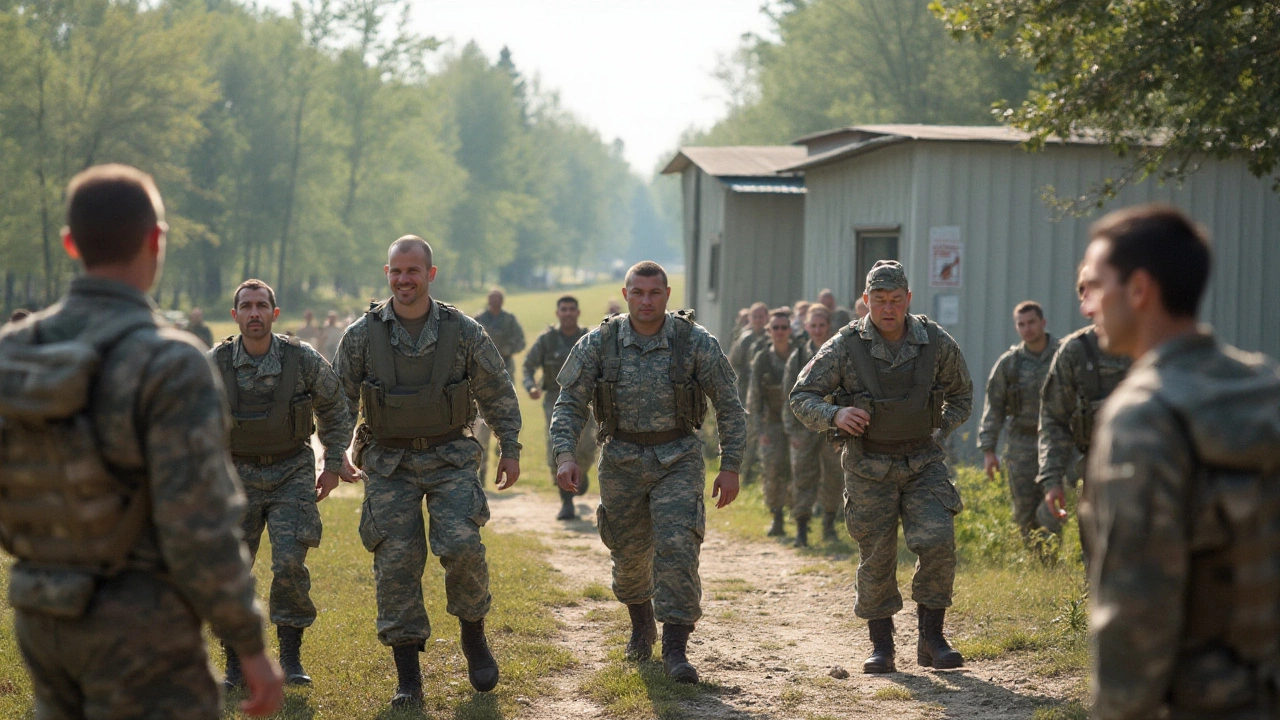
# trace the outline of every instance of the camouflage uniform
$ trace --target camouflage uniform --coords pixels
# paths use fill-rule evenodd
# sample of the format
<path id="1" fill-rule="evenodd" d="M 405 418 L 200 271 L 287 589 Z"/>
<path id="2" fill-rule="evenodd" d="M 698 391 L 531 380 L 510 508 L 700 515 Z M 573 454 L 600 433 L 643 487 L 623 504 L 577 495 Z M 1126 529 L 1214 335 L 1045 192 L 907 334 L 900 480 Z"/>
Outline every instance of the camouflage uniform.
<path id="1" fill-rule="evenodd" d="M 373 551 L 378 610 L 378 639 L 387 646 L 418 644 L 420 648 L 431 633 L 421 587 L 427 550 L 422 509 L 424 496 L 430 521 L 430 548 L 444 566 L 447 612 L 469 622 L 483 619 L 490 607 L 487 564 L 479 530 L 489 519 L 488 503 L 477 477 L 481 450 L 474 438 L 464 437 L 422 449 L 401 449 L 384 446 L 375 441 L 362 448 L 358 461 L 367 476 L 359 533 L 366 550 Z M 451 385 L 468 380 L 472 394 L 499 437 L 502 457 L 518 459 L 521 447 L 517 440 L 521 424 L 518 401 L 499 352 L 480 325 L 456 310 L 448 310 L 461 323 L 458 348 L 445 381 Z M 349 327 L 340 345 L 335 368 L 353 416 L 361 405 L 361 385 L 378 382 L 369 347 L 369 317 L 367 313 Z M 433 300 L 426 324 L 416 342 L 397 319 L 390 300 L 375 312 L 376 319 L 388 325 L 392 353 L 412 362 L 432 366 L 444 309 Z M 363 426 L 357 434 L 358 445 L 365 438 Z"/>
<path id="2" fill-rule="evenodd" d="M 1008 418 L 1010 427 L 1005 450 L 1004 467 L 1010 492 L 1014 520 L 1025 539 L 1038 527 L 1055 534 L 1061 533 L 1061 521 L 1044 508 L 1044 494 L 1036 483 L 1038 468 L 1037 430 L 1039 418 L 1040 391 L 1060 342 L 1046 336 L 1047 346 L 1038 354 L 1031 353 L 1024 342 L 1013 346 L 998 359 L 987 381 L 983 412 L 978 437 L 978 448 L 985 452 L 995 452 L 1001 430 Z"/>
<path id="3" fill-rule="evenodd" d="M 526 343 L 523 329 L 514 315 L 502 309 L 496 316 L 486 309 L 473 317 L 484 329 L 497 348 L 509 377 L 513 380 L 516 376 L 516 369 L 513 356 L 525 348 Z M 491 430 L 484 417 L 482 412 L 474 426 L 475 436 L 482 449 L 479 472 L 483 484 L 488 475 L 488 450 L 490 442 Z"/>
<path id="4" fill-rule="evenodd" d="M 560 390 L 555 378 L 577 341 L 589 331 L 585 328 L 580 328 L 578 333 L 569 338 L 556 327 L 550 326 L 537 337 L 526 355 L 523 363 L 524 377 L 523 383 L 527 392 L 539 386 L 536 375 L 541 368 L 542 374 L 540 388 L 543 394 L 541 399 L 547 426 L 547 460 L 553 484 L 557 467 L 551 433 L 551 425 L 554 406 Z M 585 470 L 594 465 L 597 459 L 597 425 L 593 419 L 589 419 L 577 444 L 577 463 Z M 547 372 L 552 367 L 556 368 L 554 373 Z"/>
<path id="5" fill-rule="evenodd" d="M 853 321 L 856 316 L 849 308 L 842 306 L 838 306 L 831 311 L 831 329 L 834 333 L 846 325 Z"/>
<path id="6" fill-rule="evenodd" d="M 233 453 L 233 460 L 244 487 L 248 502 L 242 527 L 251 558 L 255 558 L 265 528 L 271 536 L 272 582 L 269 603 L 270 621 L 277 625 L 305 628 L 315 622 L 316 609 L 310 598 L 310 573 L 305 563 L 308 550 L 320 545 L 322 526 L 316 503 L 315 457 L 309 442 L 300 453 L 268 464 L 259 464 L 258 459 Z M 320 440 L 325 449 L 324 470 L 337 473 L 342 469 L 343 456 L 351 440 L 354 421 L 341 394 L 339 382 L 331 366 L 310 345 L 276 334 L 267 353 L 257 359 L 245 351 L 241 338 L 229 339 L 208 354 L 218 365 L 220 353 L 225 353 L 242 395 L 271 396 L 282 377 L 285 344 L 293 344 L 301 354 L 293 397 L 310 396 L 314 409 Z"/>
<path id="7" fill-rule="evenodd" d="M 732 368 L 736 375 L 736 386 L 741 404 L 746 405 L 751 377 L 751 363 L 756 353 L 762 348 L 770 344 L 767 331 L 754 332 L 748 326 L 733 344 L 728 357 Z M 746 440 L 742 461 L 743 484 L 751 483 L 754 478 L 755 466 L 758 460 L 758 439 L 759 435 L 754 418 L 748 416 Z"/>
<path id="8" fill-rule="evenodd" d="M 787 411 L 783 413 L 783 425 L 789 439 L 792 475 L 793 514 L 797 519 L 810 518 L 815 504 L 820 502 L 825 513 L 837 512 L 844 507 L 844 479 L 838 447 L 827 439 L 825 432 L 815 432 L 807 428 L 792 412 L 788 403 Z M 788 391 L 795 386 L 801 370 L 817 352 L 811 340 L 805 340 L 788 358 L 782 387 Z"/>
<path id="9" fill-rule="evenodd" d="M 783 416 L 792 414 L 785 401 L 785 392 L 782 384 L 786 361 L 778 357 L 771 342 L 757 352 L 752 362 L 747 408 L 758 430 L 758 447 L 762 461 L 764 497 L 766 506 L 775 511 L 792 506 L 789 445 L 783 424 Z"/>
<path id="10" fill-rule="evenodd" d="M 900 518 L 908 549 L 919 557 L 911 595 L 918 604 L 935 610 L 951 606 L 956 560 L 954 542 L 954 517 L 962 508 L 961 499 L 948 474 L 941 440 L 969 417 L 972 405 L 972 385 L 965 361 L 955 341 L 939 327 L 932 387 L 941 388 L 944 396 L 940 431 L 919 449 L 904 455 L 863 452 L 860 438 L 846 442 L 842 456 L 845 484 L 845 514 L 847 529 L 860 547 L 860 561 L 857 572 L 856 616 L 870 620 L 890 617 L 903 608 L 896 577 L 898 524 Z M 837 392 L 866 393 L 866 386 L 856 373 L 850 342 L 870 342 L 870 354 L 880 375 L 915 373 L 915 361 L 930 340 L 922 316 L 909 315 L 900 349 L 895 355 L 871 323 L 869 316 L 854 323 L 851 331 L 862 340 L 840 333 L 824 345 L 801 372 L 791 395 L 791 406 L 799 420 L 816 432 L 831 429 L 839 407 L 826 400 Z"/>
<path id="11" fill-rule="evenodd" d="M 601 502 L 597 515 L 601 538 L 612 554 L 614 595 L 630 606 L 653 600 L 655 618 L 660 622 L 692 626 L 701 616 L 701 585 L 698 570 L 700 547 L 705 534 L 704 463 L 699 439 L 692 434 L 652 446 L 611 438 L 604 444 L 599 471 Z M 626 314 L 617 317 L 620 367 L 617 385 L 618 430 L 630 433 L 678 433 L 675 387 L 670 378 L 671 348 L 678 320 L 670 313 L 659 334 L 648 338 L 635 333 Z M 721 443 L 721 469 L 738 472 L 746 430 L 746 415 L 738 398 L 734 373 L 716 340 L 700 326 L 693 325 L 687 353 L 692 379 L 714 404 Z M 574 453 L 602 372 L 602 329 L 590 331 L 574 348 L 558 378 L 561 389 L 551 426 L 558 459 L 568 459 Z"/>
<path id="12" fill-rule="evenodd" d="M 150 513 L 121 573 L 98 579 L 88 606 L 77 617 L 59 617 L 40 610 L 39 588 L 72 571 L 41 571 L 20 560 L 10 572 L 9 599 L 15 610 L 16 639 L 33 679 L 36 716 L 43 719 L 97 717 L 220 718 L 220 686 L 212 676 L 201 630 L 202 621 L 210 622 L 214 634 L 243 656 L 263 652 L 263 622 L 239 529 L 244 497 L 227 453 L 227 416 L 220 382 L 191 335 L 162 327 L 147 296 L 125 283 L 83 275 L 73 281 L 66 299 L 23 323 L 6 326 L 0 344 L 31 341 L 36 320 L 41 344 L 73 339 L 132 314 L 146 324 L 117 343 L 103 361 L 87 410 L 102 456 L 127 484 L 147 483 Z"/>
<path id="13" fill-rule="evenodd" d="M 1092 526 L 1096 540 L 1091 567 L 1091 609 L 1093 717 L 1103 720 L 1139 718 L 1277 718 L 1276 669 L 1280 664 L 1280 536 L 1280 371 L 1273 360 L 1217 343 L 1211 335 L 1198 332 L 1166 341 L 1139 359 L 1099 413 L 1084 492 L 1090 501 L 1081 510 L 1082 525 Z"/>
<path id="14" fill-rule="evenodd" d="M 213 347 L 213 341 L 212 332 L 208 325 L 203 322 L 196 324 L 191 324 L 188 328 L 188 332 L 194 335 L 202 341 L 206 347 Z"/>

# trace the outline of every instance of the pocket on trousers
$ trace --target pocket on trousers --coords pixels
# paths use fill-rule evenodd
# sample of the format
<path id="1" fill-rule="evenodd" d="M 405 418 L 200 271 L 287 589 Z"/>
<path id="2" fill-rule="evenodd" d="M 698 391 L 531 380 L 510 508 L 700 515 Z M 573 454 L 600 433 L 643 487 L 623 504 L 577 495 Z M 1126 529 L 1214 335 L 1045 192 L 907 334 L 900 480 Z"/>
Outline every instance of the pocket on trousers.
<path id="1" fill-rule="evenodd" d="M 490 518 L 490 512 L 486 496 L 482 488 L 478 485 L 473 485 L 473 494 L 472 509 L 469 517 L 478 527 L 482 527 L 487 524 Z"/>
<path id="2" fill-rule="evenodd" d="M 322 522 L 318 508 L 315 502 L 301 501 L 298 504 L 295 533 L 295 538 L 300 544 L 309 548 L 318 548 L 322 538 Z"/>
<path id="3" fill-rule="evenodd" d="M 960 513 L 963 509 L 963 503 L 958 490 L 953 483 L 948 480 L 944 480 L 930 486 L 930 490 L 943 506 L 954 515 Z"/>
<path id="4" fill-rule="evenodd" d="M 372 512 L 368 497 L 362 503 L 358 532 L 362 542 L 367 551 L 374 552 L 385 538 L 385 534 L 379 528 Z"/>
<path id="5" fill-rule="evenodd" d="M 9 605 L 16 609 L 61 618 L 77 619 L 85 613 L 97 589 L 95 577 L 85 571 L 38 569 L 18 565 L 11 570 L 8 592 Z"/>
<path id="6" fill-rule="evenodd" d="M 598 532 L 602 542 L 607 549 L 614 549 L 614 538 L 608 520 L 606 511 L 604 505 L 600 504 L 597 509 L 596 515 Z"/>
<path id="7" fill-rule="evenodd" d="M 706 510 L 704 498 L 700 496 L 697 499 L 697 503 L 694 528 L 694 532 L 697 538 L 700 543 L 705 540 L 706 524 Z"/>

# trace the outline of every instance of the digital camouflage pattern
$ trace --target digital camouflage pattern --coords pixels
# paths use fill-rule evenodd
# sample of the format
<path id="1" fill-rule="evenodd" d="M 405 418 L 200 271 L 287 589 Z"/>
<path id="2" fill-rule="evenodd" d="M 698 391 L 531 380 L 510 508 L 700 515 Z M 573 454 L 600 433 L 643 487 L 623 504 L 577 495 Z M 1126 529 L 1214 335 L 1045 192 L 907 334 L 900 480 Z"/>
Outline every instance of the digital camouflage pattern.
<path id="1" fill-rule="evenodd" d="M 555 480 L 556 461 L 551 432 L 551 425 L 555 402 L 559 395 L 559 388 L 556 377 L 577 341 L 589 331 L 585 328 L 579 328 L 579 332 L 569 337 L 555 327 L 548 327 L 534 342 L 525 356 L 523 364 L 523 383 L 527 392 L 539 386 L 544 393 L 541 399 L 547 430 L 547 459 L 553 484 Z M 590 419 L 586 424 L 577 446 L 577 462 L 584 469 L 593 466 L 597 459 L 597 440 L 598 424 Z M 542 374 L 540 381 L 537 376 L 540 370 Z M 554 366 L 555 372 L 546 372 Z"/>
<path id="2" fill-rule="evenodd" d="M 941 441 L 968 418 L 972 407 L 972 382 L 957 343 L 939 327 L 933 384 L 944 392 L 941 429 L 926 448 L 904 456 L 862 452 L 858 439 L 845 442 L 842 457 L 845 485 L 845 516 L 847 528 L 860 547 L 855 614 L 865 620 L 890 617 L 903 607 L 896 579 L 897 529 L 900 518 L 909 550 L 919 556 L 911 596 L 919 604 L 934 609 L 950 607 L 955 570 L 954 517 L 962 508 L 961 499 L 949 477 Z M 867 390 L 856 374 L 849 342 L 870 341 L 870 354 L 879 372 L 913 374 L 916 359 L 929 339 L 922 316 L 908 315 L 902 345 L 895 356 L 867 317 L 855 322 L 858 339 L 837 334 L 802 369 L 790 397 L 795 416 L 813 431 L 826 431 L 833 423 L 838 407 L 827 400 L 838 391 L 859 393 Z"/>
<path id="3" fill-rule="evenodd" d="M 1165 342 L 1139 359 L 1099 413 L 1085 490 L 1090 501 L 1080 515 L 1096 537 L 1091 565 L 1092 715 L 1101 720 L 1168 717 L 1275 717 L 1274 674 L 1277 663 L 1277 577 L 1280 549 L 1275 533 L 1278 500 L 1274 484 L 1280 470 L 1280 371 L 1273 360 L 1217 343 L 1210 334 L 1195 333 Z"/>
<path id="4" fill-rule="evenodd" d="M 783 417 L 792 413 L 784 398 L 783 379 L 786 361 L 778 356 L 771 343 L 757 352 L 752 362 L 747 407 L 758 431 L 758 444 L 762 465 L 765 506 L 772 510 L 792 507 L 791 490 L 790 445 L 785 431 Z"/>
<path id="5" fill-rule="evenodd" d="M 701 615 L 698 558 L 704 534 L 705 512 L 703 501 L 705 470 L 701 442 L 693 435 L 650 448 L 614 438 L 603 447 L 599 471 L 601 504 L 597 514 L 601 538 L 612 554 L 615 596 L 624 603 L 636 604 L 653 597 L 657 621 L 692 625 Z M 638 335 L 624 314 L 618 330 L 620 370 L 617 386 L 618 430 L 630 432 L 658 432 L 676 429 L 675 391 L 670 379 L 670 350 L 678 320 L 670 312 L 660 332 L 651 338 Z M 689 368 L 692 378 L 714 405 L 721 444 L 721 469 L 738 472 L 746 430 L 746 414 L 739 400 L 734 373 L 715 338 L 695 324 L 689 338 Z M 558 460 L 567 459 L 576 449 L 601 370 L 601 330 L 597 326 L 578 342 L 557 379 L 562 389 L 554 411 L 552 434 Z"/>
<path id="6" fill-rule="evenodd" d="M 132 717 L 219 718 L 219 685 L 211 674 L 200 624 L 209 621 L 214 634 L 243 656 L 263 651 L 263 621 L 239 528 L 245 500 L 226 449 L 229 418 L 220 381 L 192 335 L 165 327 L 156 319 L 157 328 L 137 330 L 118 343 L 106 358 L 90 402 L 90 415 L 104 458 L 114 466 L 144 474 L 151 493 L 150 526 L 133 548 L 126 571 L 99 583 L 90 607 L 80 618 L 65 619 L 25 610 L 15 610 L 16 640 L 33 677 L 37 718 Z M 43 343 L 71 339 L 91 328 L 132 313 L 151 318 L 156 309 L 144 293 L 117 281 L 85 276 L 73 280 L 67 297 L 23 324 L 5 326 L 0 343 L 28 332 L 36 320 Z M 26 570 L 20 562 L 11 570 L 11 579 Z"/>
<path id="7" fill-rule="evenodd" d="M 321 544 L 322 524 L 316 504 L 316 460 L 309 446 L 302 453 L 266 466 L 232 457 L 248 500 L 242 528 L 251 558 L 255 559 L 264 529 L 271 539 L 272 582 L 269 599 L 270 621 L 277 625 L 306 628 L 315 621 L 316 609 L 310 598 L 310 574 L 305 562 L 308 550 Z M 310 395 L 317 423 L 317 434 L 325 450 L 324 469 L 336 473 L 342 469 L 343 456 L 351 441 L 355 421 L 342 394 L 337 375 L 326 360 L 310 344 L 298 343 L 301 354 L 294 396 Z M 247 353 L 240 338 L 236 337 L 231 348 L 231 360 L 240 390 L 245 394 L 269 397 L 274 393 L 283 373 L 284 347 L 291 340 L 276 334 L 267 353 L 258 359 Z M 214 360 L 217 349 L 208 354 Z"/>
<path id="8" fill-rule="evenodd" d="M 730 364 L 736 376 L 736 385 L 741 403 L 745 406 L 747 402 L 751 375 L 751 362 L 757 352 L 770 344 L 767 331 L 754 332 L 749 327 L 744 329 L 732 346 L 729 355 Z M 741 469 L 744 483 L 752 480 L 759 458 L 758 443 L 759 433 L 753 417 L 748 416 L 746 436 Z"/>
<path id="9" fill-rule="evenodd" d="M 1036 481 L 1038 473 L 1038 433 L 1040 392 L 1059 344 L 1058 340 L 1047 336 L 1047 345 L 1039 355 L 1031 353 L 1024 342 L 1014 345 L 998 359 L 987 381 L 984 405 L 978 436 L 979 450 L 995 452 L 1000 434 L 1008 421 L 1008 431 L 1003 464 L 1010 492 L 1014 520 L 1025 538 L 1038 527 L 1055 534 L 1061 532 L 1061 522 L 1047 511 L 1038 512 L 1043 505 L 1043 493 Z M 1015 380 L 1019 407 L 1014 415 L 1009 416 L 1010 378 Z M 1016 370 L 1017 378 L 1011 377 Z"/>
<path id="10" fill-rule="evenodd" d="M 485 330 L 496 347 L 503 360 L 509 375 L 514 378 L 515 369 L 513 356 L 525 348 L 526 342 L 523 329 L 515 316 L 506 310 L 502 310 L 496 315 L 492 314 L 487 308 L 473 317 Z"/>
<path id="11" fill-rule="evenodd" d="M 840 452 L 836 445 L 826 439 L 826 433 L 812 431 L 796 418 L 788 403 L 787 411 L 783 415 L 783 424 L 789 440 L 792 477 L 793 515 L 797 518 L 810 518 L 815 504 L 820 503 L 825 512 L 839 512 L 844 506 L 844 480 L 840 462 Z M 783 387 L 785 393 L 794 387 L 801 370 L 817 352 L 812 340 L 805 339 L 788 358 L 784 373 Z"/>
<path id="12" fill-rule="evenodd" d="M 361 541 L 374 555 L 379 640 L 386 645 L 423 643 L 431 634 L 420 588 L 426 553 L 422 508 L 424 496 L 431 521 L 431 549 L 444 567 L 448 612 L 466 620 L 479 620 L 489 611 L 488 570 L 479 530 L 488 519 L 488 509 L 478 477 L 480 450 L 477 441 L 466 437 L 425 450 L 406 450 L 370 445 L 361 460 L 367 477 L 360 529 Z M 460 327 L 459 347 L 447 383 L 452 384 L 467 379 L 478 405 L 498 437 L 502 456 L 518 460 L 521 448 L 518 438 L 521 422 L 517 397 L 497 348 L 479 324 L 458 312 Z M 353 416 L 358 408 L 361 383 L 374 377 L 369 358 L 367 316 L 362 316 L 346 330 L 334 365 Z M 426 325 L 416 343 L 396 318 L 390 301 L 380 311 L 380 319 L 390 322 L 392 351 L 432 364 L 440 323 L 441 306 L 433 301 Z"/>

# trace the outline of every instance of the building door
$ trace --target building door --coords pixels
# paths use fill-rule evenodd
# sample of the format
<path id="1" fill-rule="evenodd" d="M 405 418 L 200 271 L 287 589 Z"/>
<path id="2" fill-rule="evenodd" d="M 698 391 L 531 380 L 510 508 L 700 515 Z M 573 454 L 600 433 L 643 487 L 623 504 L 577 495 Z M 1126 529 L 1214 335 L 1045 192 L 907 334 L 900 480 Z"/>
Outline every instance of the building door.
<path id="1" fill-rule="evenodd" d="M 877 260 L 899 260 L 899 227 L 889 228 L 861 229 L 855 230 L 855 243 L 856 249 L 855 258 L 854 296 L 859 298 L 864 290 L 863 286 L 867 274 Z"/>

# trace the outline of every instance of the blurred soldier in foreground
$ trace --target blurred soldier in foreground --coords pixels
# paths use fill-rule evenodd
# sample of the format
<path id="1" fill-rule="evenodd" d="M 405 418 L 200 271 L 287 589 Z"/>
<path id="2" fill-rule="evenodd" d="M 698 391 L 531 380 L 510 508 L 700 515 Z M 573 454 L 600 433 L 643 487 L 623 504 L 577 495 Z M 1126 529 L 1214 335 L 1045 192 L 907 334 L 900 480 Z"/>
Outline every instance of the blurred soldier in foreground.
<path id="1" fill-rule="evenodd" d="M 185 718 L 213 720 L 222 716 L 219 685 L 212 674 L 201 631 L 202 620 L 240 656 L 250 693 L 241 710 L 255 716 L 273 714 L 283 701 L 280 669 L 264 654 L 263 621 L 238 528 L 245 500 L 226 451 L 226 418 L 221 387 L 194 336 L 159 325 L 155 308 L 146 295 L 162 271 L 165 248 L 163 205 L 151 177 L 125 165 L 105 165 L 82 172 L 70 182 L 63 244 L 69 255 L 84 262 L 85 274 L 73 280 L 68 295 L 54 306 L 4 330 L 0 344 L 0 539 L 18 559 L 9 576 L 9 603 L 14 609 L 16 639 L 32 679 L 36 718 Z"/>
<path id="2" fill-rule="evenodd" d="M 213 348 L 213 342 L 212 331 L 204 321 L 204 314 L 202 308 L 196 307 L 190 311 L 189 318 L 188 331 L 205 343 L 206 348 Z"/>
<path id="3" fill-rule="evenodd" d="M 296 337 L 272 334 L 271 329 L 280 312 L 273 289 L 261 280 L 246 280 L 235 290 L 231 314 L 242 334 L 226 339 L 209 353 L 223 380 L 232 415 L 230 450 L 248 500 L 242 527 L 252 561 L 256 556 L 264 528 L 270 534 L 272 581 L 269 602 L 270 619 L 277 627 L 281 665 L 289 685 L 311 684 L 301 662 L 302 633 L 315 622 L 317 611 L 310 597 L 311 578 L 305 561 L 309 549 L 320 545 L 322 526 L 317 506 L 338 484 L 354 424 L 333 369 L 312 347 Z M 228 647 L 225 683 L 229 689 L 244 684 L 235 649 Z M 317 425 L 325 453 L 323 471 L 316 477 L 316 462 L 309 440 Z M 350 483 L 359 480 L 355 473 L 340 477 Z"/>
<path id="4" fill-rule="evenodd" d="M 1280 367 L 1264 355 L 1244 353 L 1215 339 L 1209 328 L 1196 328 L 1196 314 L 1208 278 L 1211 252 L 1206 237 L 1178 209 L 1150 204 L 1113 213 L 1094 224 L 1081 273 L 1084 288 L 1083 309 L 1094 322 L 1102 349 L 1136 361 L 1098 415 L 1081 520 L 1094 528 L 1091 607 L 1093 716 L 1102 720 L 1141 718 L 1274 718 L 1280 715 L 1276 681 L 1280 658 L 1280 384 Z"/>
<path id="5" fill-rule="evenodd" d="M 712 496 L 722 508 L 736 498 L 746 419 L 736 391 L 734 374 L 716 339 L 681 313 L 666 313 L 670 290 L 662 266 L 645 260 L 629 269 L 623 290 L 630 312 L 604 322 L 576 344 L 558 378 L 561 390 L 554 412 L 552 431 L 558 461 L 557 482 L 562 490 L 575 492 L 583 476 L 574 452 L 593 403 L 604 443 L 599 473 L 601 502 L 597 515 L 600 537 L 612 554 L 614 594 L 628 607 L 633 631 L 625 649 L 629 659 L 648 660 L 657 635 L 655 620 L 663 622 L 662 655 L 665 674 L 679 682 L 696 683 L 699 675 L 687 659 L 687 641 L 702 613 L 699 555 L 705 532 L 705 476 L 701 442 L 694 434 L 705 417 L 707 396 L 713 401 L 722 447 L 721 469 L 713 484 Z"/>
<path id="6" fill-rule="evenodd" d="M 791 330 L 789 314 L 784 311 L 773 311 L 766 326 L 771 343 L 757 352 L 752 362 L 747 409 L 756 420 L 762 464 L 764 497 L 766 506 L 774 516 L 767 534 L 770 538 L 785 535 L 784 519 L 786 507 L 793 507 L 791 500 L 791 479 L 789 446 L 783 425 L 783 415 L 791 412 L 785 401 L 786 391 L 783 387 L 783 378 L 787 359 L 791 353 Z"/>
<path id="7" fill-rule="evenodd" d="M 429 518 L 430 548 L 443 565 L 447 611 L 461 620 L 461 644 L 471 685 L 481 693 L 493 689 L 499 678 L 498 667 L 487 645 L 483 621 L 491 606 L 487 562 L 479 531 L 491 514 L 477 475 L 482 448 L 467 433 L 476 416 L 477 401 L 499 439 L 501 453 L 495 486 L 502 491 L 518 481 L 521 421 L 517 397 L 497 348 L 479 324 L 455 308 L 431 299 L 428 289 L 437 272 L 428 243 L 410 234 L 391 243 L 384 271 L 393 296 L 373 306 L 349 327 L 341 343 L 335 365 L 352 417 L 362 408 L 364 418 L 352 447 L 353 461 L 367 475 L 359 532 L 364 547 L 374 554 L 378 640 L 392 648 L 399 680 L 392 706 L 416 706 L 423 701 L 419 657 L 431 632 L 421 586 L 427 554 L 422 506 L 424 497 Z"/>
<path id="8" fill-rule="evenodd" d="M 735 374 L 740 403 L 746 406 L 751 374 L 751 362 L 757 352 L 769 344 L 768 333 L 765 328 L 769 320 L 769 307 L 762 302 L 756 302 L 749 309 L 747 326 L 731 347 L 728 357 Z M 754 418 L 748 417 L 747 433 L 741 468 L 743 484 L 751 484 L 755 477 L 755 464 L 758 459 L 758 432 L 755 426 Z"/>
<path id="9" fill-rule="evenodd" d="M 802 370 L 790 398 L 795 415 L 814 431 L 838 430 L 844 438 L 845 502 L 846 525 L 860 547 L 855 614 L 867 620 L 874 651 L 864 664 L 864 673 L 894 672 L 893 616 L 903 607 L 896 576 L 899 519 L 908 549 L 919 557 L 911 594 L 917 604 L 919 635 L 916 658 L 921 666 L 943 669 L 961 667 L 962 655 L 950 647 L 943 633 L 946 608 L 951 605 L 955 572 L 954 517 L 962 508 L 961 499 L 948 474 L 942 442 L 972 411 L 972 384 L 962 354 L 952 337 L 925 316 L 909 314 L 911 296 L 903 266 L 895 261 L 878 261 L 866 277 L 868 317 L 841 329 Z"/>
<path id="10" fill-rule="evenodd" d="M 789 438 L 793 483 L 792 491 L 793 511 L 797 526 L 796 547 L 806 547 L 808 543 L 808 525 L 814 505 L 820 500 L 823 507 L 823 542 L 834 542 L 838 539 L 835 527 L 837 508 L 843 508 L 844 479 L 837 447 L 827 439 L 827 432 L 814 432 L 799 421 L 791 410 L 789 404 L 783 415 L 783 424 Z M 784 391 L 788 393 L 795 385 L 801 371 L 831 336 L 830 310 L 820 304 L 814 304 L 809 309 L 805 327 L 809 337 L 788 358 L 783 383 Z"/>
<path id="11" fill-rule="evenodd" d="M 475 316 L 475 320 L 484 328 L 500 354 L 509 377 L 514 380 L 516 373 L 514 355 L 525 348 L 526 343 L 523 329 L 513 314 L 503 310 L 504 295 L 500 288 L 492 288 L 487 298 L 487 308 Z M 487 477 L 488 450 L 491 436 L 491 430 L 482 413 L 474 426 L 475 437 L 482 449 L 479 471 L 482 485 Z"/>
<path id="12" fill-rule="evenodd" d="M 554 482 L 556 469 L 555 452 L 551 434 L 551 425 L 554 406 L 560 390 L 556 378 L 574 346 L 588 331 L 578 325 L 580 310 L 577 299 L 566 295 L 557 300 L 556 311 L 558 326 L 547 328 L 534 342 L 524 360 L 524 386 L 531 398 L 542 400 L 547 429 L 547 460 Z M 583 470 L 582 480 L 576 493 L 560 490 L 562 506 L 556 520 L 573 520 L 576 516 L 574 497 L 586 493 L 589 482 L 588 470 L 596 461 L 596 423 L 589 419 L 577 444 L 577 462 Z M 542 373 L 540 385 L 535 377 L 540 369 Z"/>
<path id="13" fill-rule="evenodd" d="M 996 454 L 1000 433 L 1008 419 L 1009 425 L 1004 467 L 1010 492 L 1014 520 L 1026 542 L 1038 528 L 1055 535 L 1061 531 L 1061 520 L 1044 508 L 1043 495 L 1036 482 L 1038 467 L 1037 430 L 1040 411 L 1040 392 L 1059 343 L 1048 335 L 1042 307 L 1037 302 L 1025 301 L 1014 308 L 1015 328 L 1022 340 L 1000 356 L 992 369 L 987 384 L 977 446 L 984 454 L 984 471 L 991 480 L 1002 465 Z"/>
<path id="14" fill-rule="evenodd" d="M 843 327 L 853 320 L 853 315 L 849 309 L 845 307 L 837 305 L 836 299 L 833 291 L 829 289 L 823 289 L 819 294 L 816 301 L 831 310 L 831 320 L 834 328 L 838 329 Z"/>

